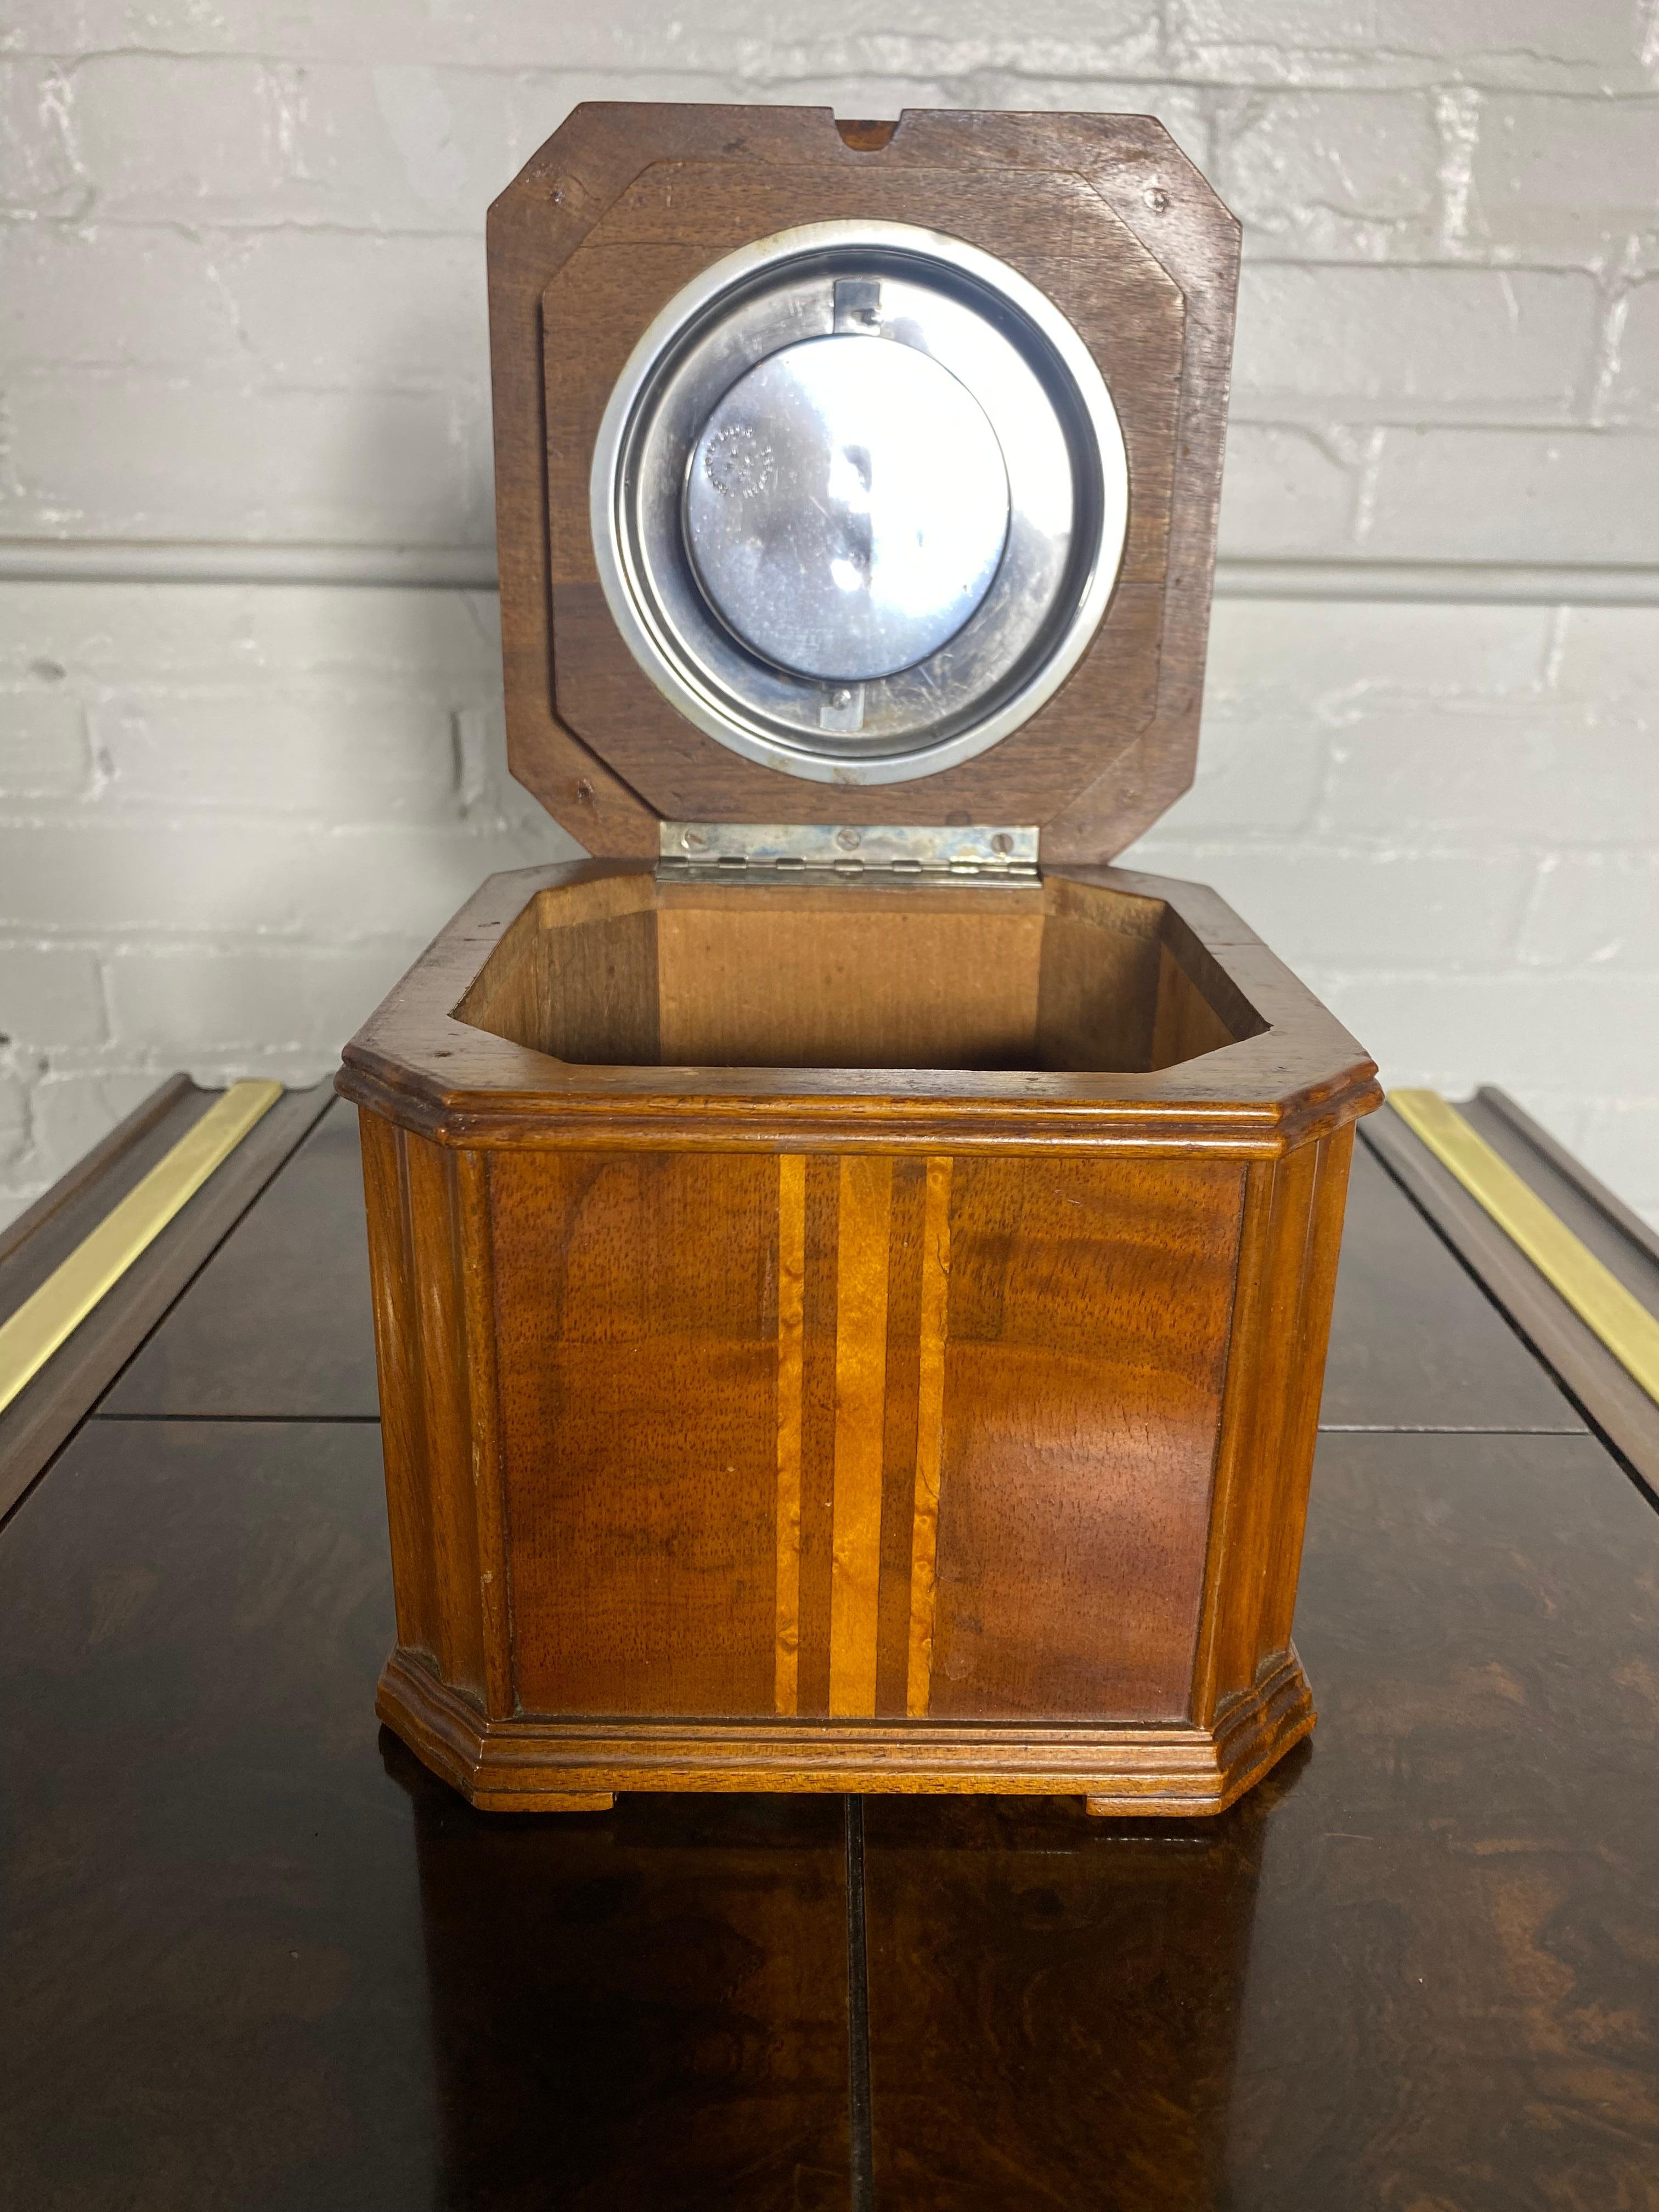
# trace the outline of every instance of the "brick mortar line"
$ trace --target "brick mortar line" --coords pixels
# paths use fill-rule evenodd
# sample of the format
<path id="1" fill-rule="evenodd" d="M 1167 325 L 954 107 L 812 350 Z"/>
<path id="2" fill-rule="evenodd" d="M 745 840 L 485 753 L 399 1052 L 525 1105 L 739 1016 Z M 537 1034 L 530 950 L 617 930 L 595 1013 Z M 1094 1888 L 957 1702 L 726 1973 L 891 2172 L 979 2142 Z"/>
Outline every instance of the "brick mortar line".
<path id="1" fill-rule="evenodd" d="M 495 589 L 494 550 L 472 547 L 169 541 L 0 538 L 0 583 L 198 584 L 438 589 L 471 592 Z M 1400 600 L 1428 603 L 1659 605 L 1659 565 L 1507 562 L 1304 556 L 1222 556 L 1216 564 L 1216 596 L 1229 599 Z"/>

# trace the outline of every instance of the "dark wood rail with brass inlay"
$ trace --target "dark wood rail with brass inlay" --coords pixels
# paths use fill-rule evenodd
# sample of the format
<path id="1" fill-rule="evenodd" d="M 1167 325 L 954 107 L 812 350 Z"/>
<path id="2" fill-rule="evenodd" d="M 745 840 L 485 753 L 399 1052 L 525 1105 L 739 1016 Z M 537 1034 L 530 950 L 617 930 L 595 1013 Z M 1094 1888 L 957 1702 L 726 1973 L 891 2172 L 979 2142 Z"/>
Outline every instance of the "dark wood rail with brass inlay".
<path id="1" fill-rule="evenodd" d="M 1595 1431 L 1650 1492 L 1659 1496 L 1659 1237 L 1499 1090 L 1486 1086 L 1455 1109 L 1426 1092 L 1397 1092 L 1364 1132 L 1364 1139 L 1476 1279 L 1500 1311 L 1585 1414 Z"/>

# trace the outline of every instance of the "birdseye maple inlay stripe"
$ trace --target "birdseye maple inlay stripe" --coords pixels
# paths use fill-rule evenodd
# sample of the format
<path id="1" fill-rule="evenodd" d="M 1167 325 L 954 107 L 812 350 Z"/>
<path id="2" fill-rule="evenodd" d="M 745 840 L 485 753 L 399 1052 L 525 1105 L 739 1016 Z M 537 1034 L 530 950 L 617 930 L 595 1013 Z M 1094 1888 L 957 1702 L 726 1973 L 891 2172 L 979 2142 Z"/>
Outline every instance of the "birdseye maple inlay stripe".
<path id="1" fill-rule="evenodd" d="M 836 1393 L 830 1642 L 830 1714 L 841 1717 L 874 1716 L 876 1694 L 889 1273 L 893 1164 L 888 1156 L 851 1156 L 841 1162 L 836 1278 Z"/>
<path id="2" fill-rule="evenodd" d="M 805 1208 L 805 1159 L 800 1155 L 781 1155 L 779 1160 L 778 1231 L 777 1565 L 775 1706 L 778 1715 L 795 1715 L 799 1705 L 799 1607 Z"/>
<path id="3" fill-rule="evenodd" d="M 942 1447 L 951 1159 L 928 1158 L 923 1180 L 889 1158 L 860 1156 L 835 1161 L 817 1214 L 809 1205 L 809 1162 L 801 1155 L 782 1155 L 778 1162 L 777 1455 L 775 1711 L 781 1716 L 826 1710 L 832 1717 L 869 1717 L 901 1710 L 925 1718 L 930 1706 L 935 1553 Z M 803 1685 L 803 1646 L 812 1643 L 803 1613 L 804 1506 L 814 1456 L 809 1436 L 822 1437 L 817 1474 L 830 1537 L 828 1615 L 815 1647 L 828 1668 L 828 1697 Z M 810 1248 L 812 1267 L 830 1272 L 834 1300 L 827 1350 L 833 1364 L 833 1393 L 814 1411 L 805 1381 Z M 902 1443 L 902 1490 L 892 1487 L 891 1405 L 894 1385 L 907 1375 L 915 1423 Z"/>
<path id="4" fill-rule="evenodd" d="M 934 1583 L 941 1455 L 949 1257 L 951 1160 L 947 1156 L 927 1160 L 918 1360 L 919 1365 L 915 1503 L 912 1536 L 908 1656 L 906 1710 L 910 1717 L 925 1717 L 929 1712 L 934 1610 Z"/>

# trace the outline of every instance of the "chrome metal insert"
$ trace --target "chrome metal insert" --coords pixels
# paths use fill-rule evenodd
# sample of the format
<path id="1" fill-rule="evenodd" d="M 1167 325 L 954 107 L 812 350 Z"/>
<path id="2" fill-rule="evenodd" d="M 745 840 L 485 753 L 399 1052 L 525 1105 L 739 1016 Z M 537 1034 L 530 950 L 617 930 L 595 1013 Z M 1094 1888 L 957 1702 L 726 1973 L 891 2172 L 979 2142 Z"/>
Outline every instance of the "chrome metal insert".
<path id="1" fill-rule="evenodd" d="M 738 637 L 775 666 L 801 676 L 845 685 L 891 676 L 934 654 L 975 612 L 994 578 L 1009 532 L 1008 480 L 1000 447 L 984 410 L 958 379 L 916 347 L 842 334 L 805 341 L 769 356 L 738 380 L 708 417 L 691 458 L 685 495 L 685 530 L 694 569 L 711 605 Z"/>
<path id="2" fill-rule="evenodd" d="M 758 241 L 716 264 L 677 295 L 644 335 L 620 378 L 601 424 L 590 486 L 596 564 L 613 618 L 640 665 L 686 719 L 742 755 L 807 780 L 859 786 L 915 780 L 980 754 L 1027 720 L 1074 668 L 1106 609 L 1121 559 L 1127 517 L 1127 467 L 1115 411 L 1088 349 L 1052 303 L 1012 268 L 955 239 L 901 224 L 848 222 L 807 226 Z"/>

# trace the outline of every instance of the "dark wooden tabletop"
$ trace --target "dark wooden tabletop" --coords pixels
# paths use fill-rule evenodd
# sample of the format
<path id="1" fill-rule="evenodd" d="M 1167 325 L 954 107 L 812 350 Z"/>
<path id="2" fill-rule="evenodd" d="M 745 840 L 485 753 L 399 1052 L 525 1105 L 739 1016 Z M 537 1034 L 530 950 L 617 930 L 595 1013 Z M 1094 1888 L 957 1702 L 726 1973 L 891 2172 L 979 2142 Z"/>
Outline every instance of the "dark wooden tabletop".
<path id="1" fill-rule="evenodd" d="M 1322 1714 L 1316 1736 L 1232 1812 L 1212 1824 L 1093 1822 L 1071 1801 L 628 1797 L 601 1818 L 476 1815 L 375 1725 L 372 1695 L 392 1628 L 354 1125 L 339 1105 L 319 1122 L 0 1532 L 0 2201 L 11 2209 L 680 2207 L 1298 2212 L 1613 2212 L 1659 2207 L 1659 1516 L 1375 1157 L 1358 1155 L 1296 1633 Z"/>

